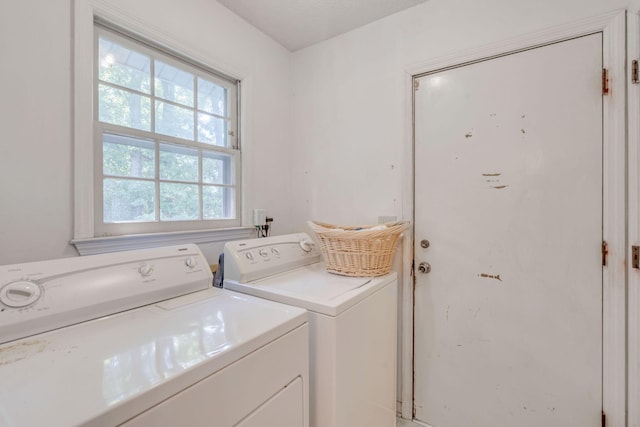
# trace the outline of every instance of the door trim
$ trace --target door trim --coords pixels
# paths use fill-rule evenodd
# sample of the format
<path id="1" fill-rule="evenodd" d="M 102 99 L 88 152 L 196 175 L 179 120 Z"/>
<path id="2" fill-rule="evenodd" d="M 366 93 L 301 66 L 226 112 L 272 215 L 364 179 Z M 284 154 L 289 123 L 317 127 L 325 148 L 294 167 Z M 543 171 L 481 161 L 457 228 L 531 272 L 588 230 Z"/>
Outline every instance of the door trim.
<path id="1" fill-rule="evenodd" d="M 406 108 L 407 114 L 404 159 L 405 165 L 404 188 L 408 189 L 403 205 L 404 218 L 410 217 L 414 223 L 414 128 L 413 77 L 423 74 L 508 54 L 599 32 L 603 35 L 603 66 L 608 69 L 610 94 L 603 97 L 603 238 L 609 245 L 608 265 L 603 270 L 603 410 L 607 415 L 607 427 L 626 427 L 626 301 L 627 275 L 626 258 L 627 254 L 626 233 L 626 84 L 626 11 L 620 10 L 609 13 L 490 45 L 461 52 L 405 67 L 404 72 Z M 413 271 L 413 239 L 406 238 L 403 250 L 403 293 L 402 308 L 403 316 L 401 384 L 402 395 L 400 412 L 403 418 L 411 419 L 413 415 Z"/>
<path id="2" fill-rule="evenodd" d="M 628 190 L 629 216 L 628 231 L 629 247 L 640 244 L 640 84 L 631 84 L 629 79 L 628 88 L 628 176 L 629 186 Z M 628 427 L 640 427 L 640 409 L 637 404 L 629 404 L 629 402 L 640 402 L 640 270 L 634 269 L 629 262 L 628 269 L 628 380 Z M 628 26 L 628 50 L 629 68 L 631 60 L 640 59 L 640 11 L 637 6 L 629 15 Z"/>

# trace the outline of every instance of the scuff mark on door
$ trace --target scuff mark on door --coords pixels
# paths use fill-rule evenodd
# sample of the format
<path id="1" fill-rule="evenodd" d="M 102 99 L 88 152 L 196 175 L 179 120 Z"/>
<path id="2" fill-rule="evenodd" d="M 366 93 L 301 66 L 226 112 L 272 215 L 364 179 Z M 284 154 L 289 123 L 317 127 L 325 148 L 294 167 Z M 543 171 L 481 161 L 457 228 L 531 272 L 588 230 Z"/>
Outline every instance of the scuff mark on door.
<path id="1" fill-rule="evenodd" d="M 494 173 L 483 173 L 482 176 L 486 178 L 496 178 L 501 176 L 503 174 L 496 172 Z M 489 188 L 496 189 L 503 189 L 508 187 L 508 185 L 489 185 Z M 496 183 L 500 183 L 500 179 L 486 179 L 485 182 L 489 184 Z"/>
<path id="2" fill-rule="evenodd" d="M 478 275 L 478 276 L 484 278 L 488 278 L 497 280 L 502 281 L 502 280 L 499 274 L 498 275 L 494 275 L 483 273 L 479 274 Z"/>

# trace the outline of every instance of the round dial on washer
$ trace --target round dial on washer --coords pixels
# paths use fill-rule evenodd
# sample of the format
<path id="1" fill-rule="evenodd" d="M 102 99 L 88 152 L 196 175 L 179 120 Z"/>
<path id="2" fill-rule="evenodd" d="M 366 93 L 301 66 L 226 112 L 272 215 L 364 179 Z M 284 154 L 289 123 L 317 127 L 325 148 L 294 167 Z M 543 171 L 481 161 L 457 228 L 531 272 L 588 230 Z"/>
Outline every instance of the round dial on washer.
<path id="1" fill-rule="evenodd" d="M 140 274 L 144 277 L 146 277 L 150 276 L 153 271 L 153 267 L 154 268 L 152 264 L 147 264 L 145 263 L 140 266 L 138 270 Z"/>
<path id="2" fill-rule="evenodd" d="M 245 252 L 247 253 L 245 255 L 247 259 L 252 260 L 254 259 L 254 257 L 253 253 L 249 252 Z"/>
<path id="3" fill-rule="evenodd" d="M 267 257 L 268 255 L 268 253 L 265 249 L 261 249 L 259 252 L 259 254 L 263 257 Z"/>
<path id="4" fill-rule="evenodd" d="M 41 295 L 41 288 L 36 283 L 28 281 L 17 281 L 5 285 L 0 291 L 0 301 L 6 306 L 18 308 L 27 306 L 37 301 Z"/>
<path id="5" fill-rule="evenodd" d="M 315 244 L 311 241 L 307 240 L 301 240 L 299 243 L 299 244 L 303 251 L 308 252 L 310 252 L 312 249 L 314 245 Z"/>
<path id="6" fill-rule="evenodd" d="M 196 258 L 195 258 L 191 256 L 185 259 L 185 265 L 191 269 L 196 267 L 198 263 Z"/>

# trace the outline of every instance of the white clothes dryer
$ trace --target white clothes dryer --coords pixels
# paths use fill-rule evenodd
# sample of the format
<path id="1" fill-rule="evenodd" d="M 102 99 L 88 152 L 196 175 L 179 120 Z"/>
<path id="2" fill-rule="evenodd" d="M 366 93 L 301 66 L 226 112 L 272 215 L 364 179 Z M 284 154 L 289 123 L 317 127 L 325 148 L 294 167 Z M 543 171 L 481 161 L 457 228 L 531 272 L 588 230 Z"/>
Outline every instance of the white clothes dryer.
<path id="1" fill-rule="evenodd" d="M 374 278 L 346 277 L 328 273 L 321 261 L 321 255 L 311 239 L 303 233 L 230 242 L 226 244 L 224 254 L 225 269 L 224 288 L 291 305 L 309 310 L 310 346 L 310 426 L 315 427 L 395 427 L 396 417 L 397 282 L 396 273 Z"/>
<path id="2" fill-rule="evenodd" d="M 212 275 L 207 262 L 195 244 L 172 247 L 0 266 L 0 425 L 10 427 L 46 426 L 50 427 L 91 426 L 163 427 L 174 426 L 308 427 L 308 328 L 306 310 L 212 287 Z"/>

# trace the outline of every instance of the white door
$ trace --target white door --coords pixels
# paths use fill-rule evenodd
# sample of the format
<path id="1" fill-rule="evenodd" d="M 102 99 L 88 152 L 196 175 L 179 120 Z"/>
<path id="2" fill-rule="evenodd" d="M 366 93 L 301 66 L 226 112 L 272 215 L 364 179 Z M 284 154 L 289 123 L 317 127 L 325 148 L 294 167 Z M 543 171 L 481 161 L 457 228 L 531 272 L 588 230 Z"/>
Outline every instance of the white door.
<path id="1" fill-rule="evenodd" d="M 602 119 L 602 37 L 599 33 L 426 75 L 416 79 L 415 105 L 415 259 L 417 280 L 415 290 L 414 396 L 415 418 L 434 427 L 600 427 L 602 402 Z M 420 274 L 417 267 L 422 262 L 430 263 L 431 273 Z M 421 240 L 429 240 L 428 248 L 421 247 Z"/>

